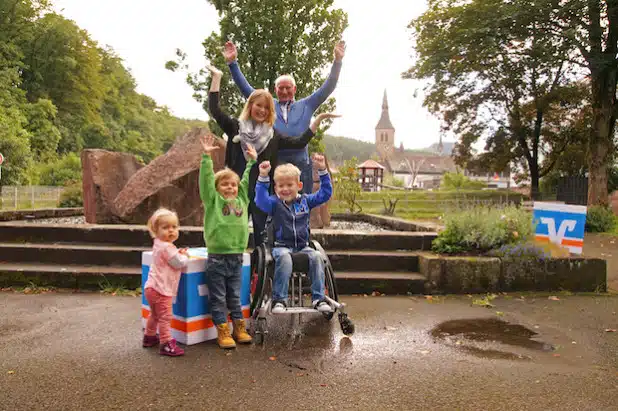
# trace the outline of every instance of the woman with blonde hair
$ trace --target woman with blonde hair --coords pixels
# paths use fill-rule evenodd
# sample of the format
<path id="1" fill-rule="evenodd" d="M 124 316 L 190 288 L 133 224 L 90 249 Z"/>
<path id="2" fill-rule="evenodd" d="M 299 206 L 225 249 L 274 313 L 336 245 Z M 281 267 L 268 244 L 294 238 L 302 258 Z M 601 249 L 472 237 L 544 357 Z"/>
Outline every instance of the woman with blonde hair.
<path id="1" fill-rule="evenodd" d="M 270 161 L 273 171 L 276 167 L 278 151 L 282 149 L 301 149 L 305 147 L 314 135 L 322 120 L 340 116 L 332 113 L 323 113 L 317 116 L 309 128 L 300 137 L 288 137 L 280 135 L 273 127 L 275 122 L 275 107 L 273 97 L 267 89 L 256 89 L 249 97 L 238 120 L 222 112 L 219 103 L 219 94 L 222 72 L 215 67 L 207 66 L 212 75 L 212 79 L 208 101 L 209 113 L 228 137 L 225 159 L 225 164 L 241 177 L 245 169 L 248 157 L 246 152 L 248 144 L 253 146 L 258 154 L 257 162 L 250 171 L 249 186 L 250 211 L 253 221 L 254 247 L 262 243 L 267 216 L 254 203 L 255 187 L 259 173 L 257 165 L 264 161 Z"/>

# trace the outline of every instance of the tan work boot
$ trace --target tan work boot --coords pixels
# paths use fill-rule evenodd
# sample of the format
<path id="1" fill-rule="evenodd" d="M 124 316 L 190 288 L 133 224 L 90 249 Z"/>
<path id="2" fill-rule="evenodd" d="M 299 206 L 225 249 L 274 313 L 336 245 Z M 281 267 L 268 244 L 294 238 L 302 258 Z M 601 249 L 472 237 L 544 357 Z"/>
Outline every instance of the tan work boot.
<path id="1" fill-rule="evenodd" d="M 244 320 L 240 319 L 241 320 L 234 320 L 233 338 L 240 344 L 250 344 L 252 341 L 252 337 L 247 333 L 246 329 L 246 325 Z"/>
<path id="2" fill-rule="evenodd" d="M 230 334 L 229 328 L 227 323 L 222 323 L 224 324 L 217 325 L 217 329 L 218 335 L 217 339 L 218 345 L 222 348 L 235 348 L 236 345 Z"/>

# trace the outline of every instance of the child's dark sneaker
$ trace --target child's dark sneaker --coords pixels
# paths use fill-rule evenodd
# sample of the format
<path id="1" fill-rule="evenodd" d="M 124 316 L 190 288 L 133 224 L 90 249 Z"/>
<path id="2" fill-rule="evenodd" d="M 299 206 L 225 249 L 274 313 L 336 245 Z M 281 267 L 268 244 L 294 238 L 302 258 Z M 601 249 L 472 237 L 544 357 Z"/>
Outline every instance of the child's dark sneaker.
<path id="1" fill-rule="evenodd" d="M 320 312 L 332 312 L 332 307 L 324 300 L 315 300 L 317 301 L 313 301 L 313 305 L 314 309 L 316 309 Z"/>
<path id="2" fill-rule="evenodd" d="M 152 347 L 159 344 L 160 341 L 158 336 L 157 335 L 151 336 L 144 335 L 143 340 L 143 347 L 149 348 L 147 347 Z"/>
<path id="3" fill-rule="evenodd" d="M 162 345 L 160 347 L 160 354 L 163 355 L 175 357 L 176 356 L 180 356 L 184 355 L 184 351 L 182 348 L 178 347 L 175 339 L 173 339 Z"/>
<path id="4" fill-rule="evenodd" d="M 273 307 L 271 311 L 275 314 L 284 313 L 286 310 L 286 306 L 285 302 L 281 301 L 276 301 L 275 303 L 274 301 Z"/>

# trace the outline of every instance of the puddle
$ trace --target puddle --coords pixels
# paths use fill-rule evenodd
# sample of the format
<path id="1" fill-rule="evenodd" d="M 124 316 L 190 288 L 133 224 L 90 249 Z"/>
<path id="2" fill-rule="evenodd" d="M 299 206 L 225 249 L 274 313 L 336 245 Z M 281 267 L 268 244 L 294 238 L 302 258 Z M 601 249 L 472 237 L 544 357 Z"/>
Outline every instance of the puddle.
<path id="1" fill-rule="evenodd" d="M 483 319 L 463 319 L 446 321 L 437 326 L 429 332 L 434 338 L 469 354 L 485 358 L 498 359 L 525 360 L 530 359 L 528 355 L 500 350 L 495 348 L 488 348 L 486 343 L 492 343 L 515 348 L 523 348 L 529 350 L 545 352 L 551 351 L 555 348 L 550 344 L 532 339 L 537 333 L 521 325 L 509 323 L 498 319 L 485 318 Z"/>

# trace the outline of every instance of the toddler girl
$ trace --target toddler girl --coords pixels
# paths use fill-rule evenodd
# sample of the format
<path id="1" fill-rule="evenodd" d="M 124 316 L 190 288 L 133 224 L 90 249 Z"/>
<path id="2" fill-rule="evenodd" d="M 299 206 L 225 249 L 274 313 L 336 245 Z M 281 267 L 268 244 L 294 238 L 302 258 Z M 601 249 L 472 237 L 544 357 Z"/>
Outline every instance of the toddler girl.
<path id="1" fill-rule="evenodd" d="M 178 250 L 173 243 L 179 238 L 179 221 L 176 213 L 164 208 L 159 208 L 150 218 L 148 222 L 148 229 L 154 240 L 151 265 L 147 281 L 144 287 L 144 293 L 150 307 L 150 315 L 148 319 L 143 339 L 143 347 L 150 347 L 160 344 L 159 354 L 170 356 L 180 356 L 184 354 L 184 350 L 177 346 L 176 340 L 171 337 L 172 303 L 173 299 L 177 292 L 182 268 L 187 264 L 188 258 L 186 249 Z M 156 335 L 158 326 L 160 338 Z"/>

